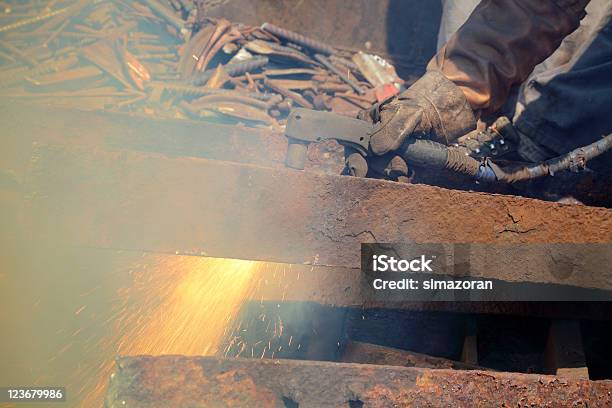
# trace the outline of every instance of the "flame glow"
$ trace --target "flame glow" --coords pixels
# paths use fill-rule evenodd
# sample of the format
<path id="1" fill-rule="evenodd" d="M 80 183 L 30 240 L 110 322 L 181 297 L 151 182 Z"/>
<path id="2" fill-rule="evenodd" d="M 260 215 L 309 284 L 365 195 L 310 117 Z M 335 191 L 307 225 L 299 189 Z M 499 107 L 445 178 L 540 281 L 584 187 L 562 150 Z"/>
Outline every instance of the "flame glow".
<path id="1" fill-rule="evenodd" d="M 134 273 L 134 285 L 121 293 L 123 304 L 118 313 L 113 335 L 104 340 L 106 346 L 115 351 L 98 369 L 97 382 L 81 390 L 86 394 L 83 406 L 100 406 L 109 378 L 114 366 L 113 356 L 118 355 L 153 355 L 170 354 L 193 355 L 214 355 L 219 349 L 243 303 L 253 289 L 252 275 L 258 262 L 238 260 L 179 256 L 158 256 L 153 258 L 153 262 L 147 262 Z"/>
<path id="2" fill-rule="evenodd" d="M 155 304 L 151 309 L 140 311 L 137 316 L 131 316 L 137 320 L 125 334 L 118 351 L 121 355 L 154 354 L 212 355 L 216 353 L 229 325 L 236 316 L 250 288 L 250 280 L 255 262 L 238 260 L 191 257 L 167 257 L 160 260 L 156 271 L 149 271 L 151 275 L 163 275 L 161 284 L 152 285 L 149 292 L 146 296 L 151 298 L 144 304 L 148 307 Z"/>

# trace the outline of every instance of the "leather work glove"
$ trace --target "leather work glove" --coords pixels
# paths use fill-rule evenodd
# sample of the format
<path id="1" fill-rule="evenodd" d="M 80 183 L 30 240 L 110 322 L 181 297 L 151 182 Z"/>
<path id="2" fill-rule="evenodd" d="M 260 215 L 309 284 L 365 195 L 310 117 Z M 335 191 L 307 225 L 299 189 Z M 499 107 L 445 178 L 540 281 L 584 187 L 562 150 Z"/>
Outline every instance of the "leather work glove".
<path id="1" fill-rule="evenodd" d="M 375 124 L 375 128 L 370 140 L 370 149 L 374 155 L 381 156 L 397 150 L 410 137 L 429 139 L 447 145 L 459 137 L 475 129 L 476 121 L 473 111 L 460 88 L 448 79 L 438 71 L 429 71 L 409 88 L 394 98 L 381 104 L 368 112 L 370 118 Z"/>
<path id="2" fill-rule="evenodd" d="M 376 125 L 370 140 L 368 159 L 350 151 L 346 151 L 345 173 L 360 177 L 371 177 L 401 180 L 409 176 L 409 169 L 404 159 L 394 153 L 411 137 L 429 139 L 446 145 L 477 127 L 474 114 L 463 93 L 457 86 L 438 71 L 429 71 L 408 89 L 397 96 L 374 106 L 370 109 L 359 113 L 359 119 L 372 121 Z"/>

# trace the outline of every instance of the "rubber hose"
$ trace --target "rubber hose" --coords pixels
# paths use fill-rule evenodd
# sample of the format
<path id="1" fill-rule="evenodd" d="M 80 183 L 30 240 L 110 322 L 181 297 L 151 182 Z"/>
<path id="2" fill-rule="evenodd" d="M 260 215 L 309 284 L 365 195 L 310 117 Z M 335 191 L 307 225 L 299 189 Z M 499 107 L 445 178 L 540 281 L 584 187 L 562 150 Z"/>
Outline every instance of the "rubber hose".
<path id="1" fill-rule="evenodd" d="M 448 155 L 448 149 L 445 145 L 429 140 L 417 139 L 413 139 L 408 142 L 403 144 L 400 151 L 400 155 L 408 163 L 416 166 L 425 167 L 433 167 L 441 169 L 446 167 Z"/>
<path id="2" fill-rule="evenodd" d="M 492 163 L 486 163 L 481 166 L 486 168 L 494 173 L 496 180 L 507 183 L 511 183 L 533 179 L 554 174 L 564 170 L 583 167 L 590 160 L 612 149 L 612 133 L 599 140 L 589 145 L 574 150 L 564 155 L 556 157 L 536 165 L 527 166 L 511 172 L 507 172 Z"/>
<path id="3" fill-rule="evenodd" d="M 430 140 L 414 139 L 402 146 L 401 155 L 408 164 L 423 167 L 433 167 L 439 169 L 447 169 L 457 173 L 472 177 L 476 177 L 480 168 L 480 162 L 477 160 L 455 149 L 450 149 L 444 145 Z"/>

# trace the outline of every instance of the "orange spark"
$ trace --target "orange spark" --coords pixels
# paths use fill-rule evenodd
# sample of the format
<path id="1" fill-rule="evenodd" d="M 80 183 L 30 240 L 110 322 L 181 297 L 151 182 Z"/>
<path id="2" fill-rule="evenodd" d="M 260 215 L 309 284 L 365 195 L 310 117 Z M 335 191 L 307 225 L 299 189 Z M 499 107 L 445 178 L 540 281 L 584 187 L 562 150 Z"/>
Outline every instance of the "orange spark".
<path id="1" fill-rule="evenodd" d="M 144 265 L 135 272 L 133 287 L 122 294 L 126 297 L 112 338 L 107 339 L 107 344 L 112 344 L 114 351 L 102 368 L 97 383 L 91 387 L 83 406 L 100 406 L 110 374 L 114 367 L 113 355 L 155 355 L 170 354 L 193 355 L 213 355 L 218 352 L 228 331 L 228 327 L 235 319 L 243 303 L 253 291 L 252 275 L 258 262 L 240 260 L 177 256 L 155 256 L 151 265 Z"/>

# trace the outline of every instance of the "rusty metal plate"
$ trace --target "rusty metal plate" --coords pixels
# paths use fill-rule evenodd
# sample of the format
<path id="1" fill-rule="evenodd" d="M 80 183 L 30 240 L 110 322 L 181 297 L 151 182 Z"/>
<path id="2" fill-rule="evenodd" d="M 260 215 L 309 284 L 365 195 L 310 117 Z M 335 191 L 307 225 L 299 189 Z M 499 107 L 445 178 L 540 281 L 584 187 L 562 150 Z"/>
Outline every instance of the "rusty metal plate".
<path id="1" fill-rule="evenodd" d="M 284 135 L 265 129 L 260 129 L 183 119 L 161 118 L 116 112 L 69 109 L 33 103 L 28 104 L 17 100 L 4 99 L 0 104 L 0 116 L 3 120 L 3 136 L 10 144 L 53 143 L 65 144 L 67 147 L 79 145 L 93 149 L 106 148 L 153 152 L 176 156 L 192 156 L 269 166 L 283 166 L 287 143 Z M 0 157 L 8 156 L 10 152 L 4 152 Z"/>
<path id="2" fill-rule="evenodd" d="M 94 149 L 130 150 L 159 153 L 171 156 L 186 156 L 253 164 L 269 167 L 284 167 L 288 139 L 281 133 L 266 129 L 184 119 L 162 118 L 116 112 L 69 109 L 35 103 L 26 104 L 18 100 L 5 99 L 0 102 L 0 117 L 3 121 L 3 134 L 5 142 L 0 157 L 0 168 L 4 171 L 23 167 L 23 163 L 29 160 L 32 144 L 46 144 L 51 143 L 64 144 L 68 148 L 78 146 Z M 310 147 L 305 168 L 310 171 L 339 174 L 343 167 L 343 150 L 336 142 L 314 144 Z"/>
<path id="3" fill-rule="evenodd" d="M 167 407 L 284 407 L 288 406 L 311 407 L 408 407 L 456 406 L 477 407 L 502 406 L 573 407 L 578 406 L 603 407 L 612 405 L 612 381 L 572 380 L 550 376 L 475 371 L 431 370 L 426 369 L 355 364 L 284 360 L 220 359 L 215 358 L 174 356 L 118 358 L 116 371 L 111 378 L 106 398 L 106 407 L 156 408 Z"/>
<path id="4" fill-rule="evenodd" d="M 275 169 L 193 158 L 170 158 L 157 155 L 48 145 L 40 145 L 30 166 L 26 189 L 28 200 L 24 210 L 31 209 L 34 215 L 33 224 L 40 228 L 47 225 L 57 239 L 62 237 L 85 246 L 248 259 L 299 264 L 306 263 L 354 268 L 360 268 L 360 243 L 365 242 L 513 243 L 609 243 L 612 237 L 612 209 L 562 205 L 515 197 L 454 191 L 419 185 L 406 185 L 376 180 L 324 175 L 283 169 Z M 587 287 L 610 288 L 610 277 L 606 273 L 557 275 L 549 268 L 503 268 L 504 258 L 499 258 L 497 268 L 487 264 L 480 270 L 485 276 L 516 281 L 554 282 Z"/>

